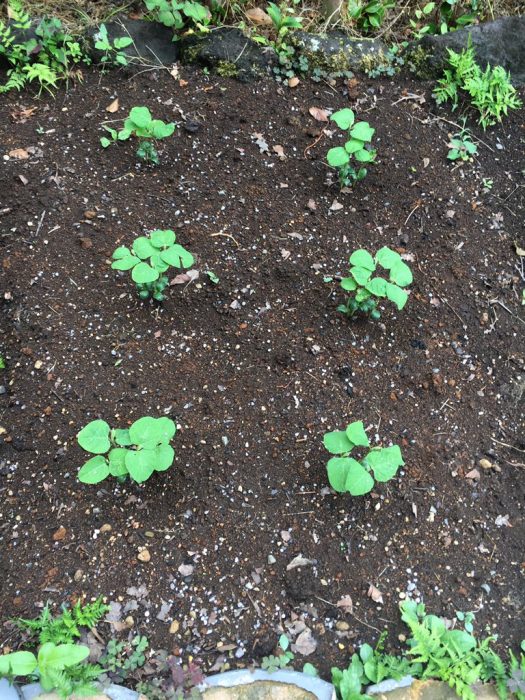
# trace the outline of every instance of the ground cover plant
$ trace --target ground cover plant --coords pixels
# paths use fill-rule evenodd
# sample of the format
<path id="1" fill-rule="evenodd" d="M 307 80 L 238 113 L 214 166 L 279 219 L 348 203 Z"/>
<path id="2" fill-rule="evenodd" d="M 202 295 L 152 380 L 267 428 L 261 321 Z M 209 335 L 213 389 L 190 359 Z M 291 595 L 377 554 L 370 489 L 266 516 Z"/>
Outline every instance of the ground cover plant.
<path id="1" fill-rule="evenodd" d="M 472 161 L 473 156 L 477 154 L 477 145 L 473 143 L 471 133 L 469 129 L 463 126 L 460 131 L 452 136 L 448 144 L 449 151 L 446 157 L 450 160 L 455 161 L 459 160 L 465 162 Z"/>
<path id="2" fill-rule="evenodd" d="M 181 269 L 187 269 L 192 267 L 194 263 L 194 256 L 176 242 L 176 234 L 171 230 L 154 229 L 148 236 L 141 236 L 133 242 L 131 250 L 124 246 L 119 246 L 112 254 L 112 268 L 121 271 L 131 270 L 131 276 L 137 286 L 137 290 L 140 298 L 146 300 L 150 298 L 160 302 L 165 299 L 164 292 L 169 283 L 166 273 L 170 268 Z"/>
<path id="3" fill-rule="evenodd" d="M 126 54 L 121 50 L 133 44 L 133 38 L 124 36 L 110 39 L 106 26 L 103 22 L 94 36 L 94 46 L 102 53 L 100 62 L 104 68 L 124 66 L 128 65 L 128 59 Z"/>
<path id="4" fill-rule="evenodd" d="M 408 294 L 404 288 L 410 285 L 414 279 L 409 266 L 402 259 L 400 254 L 384 245 L 374 257 L 366 250 L 360 249 L 353 252 L 349 258 L 350 268 L 350 275 L 341 279 L 340 284 L 343 290 L 351 293 L 345 304 L 339 305 L 338 310 L 352 318 L 357 312 L 369 315 L 371 319 L 376 320 L 380 318 L 381 314 L 377 306 L 377 300 L 383 298 L 390 300 L 397 306 L 398 310 L 402 310 L 408 300 Z M 389 272 L 388 280 L 378 276 L 373 276 L 377 271 L 378 265 Z"/>
<path id="5" fill-rule="evenodd" d="M 98 419 L 92 421 L 79 432 L 77 437 L 79 445 L 85 450 L 95 455 L 84 464 L 78 474 L 79 481 L 88 484 L 96 484 L 111 475 L 119 480 L 125 480 L 128 476 L 138 483 L 142 483 L 151 477 L 153 473 L 167 470 L 174 461 L 174 451 L 170 443 L 176 432 L 175 423 L 167 417 L 155 418 L 146 416 L 134 421 L 128 429 L 111 429 L 105 421 Z"/>
<path id="6" fill-rule="evenodd" d="M 1 182 L 2 352 L 8 360 L 0 385 L 0 609 L 30 620 L 39 602 L 105 596 L 111 608 L 102 630 L 105 643 L 118 628 L 119 643 L 139 635 L 149 640 L 145 666 L 130 673 L 127 682 L 147 679 L 151 650 L 170 649 L 185 666 L 192 658 L 204 671 L 255 664 L 275 653 L 275 640 L 285 632 L 299 669 L 306 659 L 327 679 L 331 667 L 347 668 L 349 646 L 378 636 L 396 617 L 401 594 L 453 619 L 455 609 L 477 610 L 477 624 L 501 635 L 495 648 L 519 647 L 522 544 L 522 331 L 521 223 L 522 111 L 510 112 L 504 125 L 484 134 L 476 124 L 471 129 L 479 151 L 472 167 L 451 168 L 444 151 L 450 127 L 447 107 L 434 112 L 430 84 L 356 77 L 354 85 L 303 82 L 289 90 L 264 81 L 247 85 L 180 66 L 177 80 L 163 68 L 127 77 L 85 70 L 84 83 L 60 87 L 57 100 L 10 92 L 0 100 Z M 179 424 L 175 466 L 141 483 L 108 478 L 93 487 L 77 480 L 77 469 L 88 457 L 73 436 L 95 416 L 123 429 L 138 416 L 167 416 Z M 143 304 L 130 293 L 129 278 L 110 269 L 112 252 L 135 232 L 171 228 L 222 280 L 213 286 L 204 275 L 181 287 L 176 303 Z M 323 279 L 354 250 L 378 251 L 385 246 L 399 253 L 415 274 L 403 315 L 386 302 L 381 323 L 347 322 Z M 365 417 L 370 445 L 399 444 L 405 463 L 402 477 L 376 483 L 370 493 L 356 498 L 329 488 L 322 438 L 331 426 L 344 427 L 350 416 Z M 117 95 L 124 115 L 135 105 L 147 105 L 165 124 L 186 117 L 159 168 L 137 168 L 131 149 L 101 150 L 96 127 Z M 381 158 L 357 188 L 344 194 L 325 180 L 329 123 L 318 121 L 347 106 L 371 121 Z M 387 647 L 395 654 L 398 631 L 393 629 Z"/>
<path id="7" fill-rule="evenodd" d="M 100 143 L 104 149 L 120 141 L 124 141 L 133 136 L 138 139 L 137 157 L 147 163 L 159 164 L 158 152 L 155 145 L 158 140 L 166 138 L 172 135 L 175 129 L 175 123 L 165 123 L 159 119 L 153 119 L 150 110 L 143 106 L 135 106 L 130 111 L 128 116 L 124 121 L 123 128 L 119 131 L 103 123 L 103 128 L 108 132 L 109 137 L 100 137 Z"/>

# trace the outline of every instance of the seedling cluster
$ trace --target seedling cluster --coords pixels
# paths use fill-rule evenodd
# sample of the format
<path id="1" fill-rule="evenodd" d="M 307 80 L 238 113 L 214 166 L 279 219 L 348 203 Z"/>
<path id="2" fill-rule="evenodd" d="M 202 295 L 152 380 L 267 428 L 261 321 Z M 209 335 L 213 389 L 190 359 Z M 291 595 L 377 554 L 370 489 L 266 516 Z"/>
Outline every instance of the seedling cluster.
<path id="1" fill-rule="evenodd" d="M 104 123 L 103 128 L 107 131 L 110 137 L 101 137 L 100 142 L 103 148 L 107 148 L 114 143 L 127 140 L 132 136 L 136 137 L 139 142 L 136 153 L 137 157 L 148 163 L 159 164 L 159 156 L 155 145 L 158 140 L 166 138 L 172 135 L 175 129 L 175 123 L 166 123 L 159 119 L 153 119 L 150 110 L 143 106 L 137 106 L 132 108 L 124 122 L 123 128 L 118 131 Z"/>
<path id="2" fill-rule="evenodd" d="M 351 186 L 355 182 L 363 179 L 368 174 L 364 164 L 373 164 L 376 157 L 376 151 L 369 147 L 375 131 L 368 123 L 363 121 L 356 122 L 354 113 L 349 107 L 333 113 L 330 118 L 338 127 L 347 133 L 348 138 L 343 147 L 339 146 L 330 149 L 327 154 L 327 163 L 338 170 L 340 186 L 345 187 Z M 353 165 L 352 158 L 356 161 L 358 165 Z"/>

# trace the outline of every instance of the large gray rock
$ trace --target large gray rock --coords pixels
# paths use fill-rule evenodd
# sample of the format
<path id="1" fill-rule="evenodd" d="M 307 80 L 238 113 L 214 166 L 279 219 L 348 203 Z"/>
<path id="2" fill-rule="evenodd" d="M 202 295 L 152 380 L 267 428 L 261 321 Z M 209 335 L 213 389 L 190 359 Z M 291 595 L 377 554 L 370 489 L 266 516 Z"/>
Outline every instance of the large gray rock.
<path id="1" fill-rule="evenodd" d="M 142 20 L 123 19 L 106 24 L 108 35 L 112 41 L 118 37 L 131 37 L 134 43 L 122 50 L 132 62 L 138 63 L 170 66 L 178 61 L 179 55 L 178 42 L 173 41 L 174 34 L 172 30 L 159 23 Z M 101 57 L 101 52 L 95 49 L 93 44 L 90 50 L 95 61 L 99 61 Z M 96 35 L 96 28 L 89 33 L 91 40 Z"/>
<path id="2" fill-rule="evenodd" d="M 357 39 L 348 36 L 342 32 L 333 32 L 323 35 L 311 34 L 300 30 L 287 35 L 287 42 L 294 46 L 308 61 L 309 70 L 319 69 L 329 74 L 351 71 L 370 70 L 376 65 L 383 62 L 386 51 L 385 45 L 380 40 L 363 38 Z"/>
<path id="3" fill-rule="evenodd" d="M 246 81 L 257 78 L 267 74 L 269 66 L 274 58 L 273 52 L 265 50 L 245 35 L 238 29 L 220 28 L 202 36 L 191 35 L 187 37 L 183 37 L 180 42 L 181 60 L 185 63 L 195 63 L 210 69 L 223 77 L 235 77 L 242 81 Z"/>
<path id="4" fill-rule="evenodd" d="M 499 19 L 495 21 L 476 25 L 442 35 L 428 35 L 408 47 L 413 57 L 417 56 L 416 71 L 424 78 L 439 77 L 447 63 L 448 48 L 458 52 L 466 48 L 470 36 L 475 50 L 476 60 L 483 70 L 489 63 L 492 67 L 499 65 L 510 71 L 513 85 L 525 85 L 525 16 L 513 16 Z"/>
<path id="5" fill-rule="evenodd" d="M 278 670 L 272 673 L 259 669 L 254 670 L 242 670 L 232 671 L 207 677 L 201 689 L 205 699 L 218 700 L 335 700 L 335 691 L 331 684 L 316 677 L 309 676 L 303 673 L 290 670 Z"/>

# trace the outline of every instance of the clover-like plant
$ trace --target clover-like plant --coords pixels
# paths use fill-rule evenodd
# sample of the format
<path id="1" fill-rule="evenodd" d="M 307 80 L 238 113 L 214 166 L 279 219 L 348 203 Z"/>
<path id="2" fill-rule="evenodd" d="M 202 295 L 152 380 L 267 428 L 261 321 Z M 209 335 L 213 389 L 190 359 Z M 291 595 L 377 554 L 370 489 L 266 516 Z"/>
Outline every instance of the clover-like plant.
<path id="1" fill-rule="evenodd" d="M 336 431 L 325 433 L 323 440 L 324 446 L 330 453 L 339 456 L 331 458 L 327 464 L 328 479 L 332 488 L 339 493 L 349 493 L 353 496 L 359 496 L 370 492 L 374 486 L 375 482 L 387 482 L 395 476 L 399 467 L 404 464 L 399 446 L 395 445 L 388 447 L 374 447 L 369 450 L 365 457 L 359 461 L 349 456 L 355 447 L 371 448 L 362 421 L 356 421 L 349 424 L 344 431 Z"/>
<path id="2" fill-rule="evenodd" d="M 403 289 L 412 283 L 413 279 L 411 270 L 398 253 L 385 246 L 376 253 L 375 259 L 367 250 L 360 249 L 353 252 L 349 259 L 350 265 L 350 276 L 341 279 L 340 285 L 345 291 L 352 292 L 346 303 L 338 306 L 338 310 L 352 317 L 357 311 L 367 314 L 376 321 L 381 315 L 377 307 L 376 299 L 387 298 L 397 306 L 398 310 L 402 310 L 408 299 L 408 293 Z M 381 277 L 373 276 L 376 271 L 378 265 L 389 271 L 388 281 Z"/>
<path id="3" fill-rule="evenodd" d="M 158 164 L 159 160 L 158 153 L 155 146 L 156 141 L 172 135 L 175 129 L 175 123 L 166 123 L 159 119 L 153 119 L 150 111 L 147 107 L 141 106 L 136 106 L 131 109 L 129 115 L 124 121 L 123 129 L 119 131 L 110 127 L 106 124 L 101 125 L 108 132 L 111 138 L 105 137 L 101 137 L 100 142 L 103 148 L 107 148 L 113 143 L 126 140 L 133 136 L 139 138 L 139 145 L 136 153 L 139 158 L 147 162 Z"/>
<path id="4" fill-rule="evenodd" d="M 194 263 L 193 255 L 176 242 L 176 234 L 171 230 L 154 230 L 148 236 L 141 236 L 134 241 L 131 250 L 124 246 L 117 247 L 112 256 L 112 268 L 123 271 L 131 270 L 132 279 L 136 283 L 140 299 L 147 299 L 151 297 L 157 301 L 162 301 L 166 298 L 163 293 L 169 283 L 168 278 L 164 273 L 171 267 L 182 269 L 190 268 Z"/>
<path id="5" fill-rule="evenodd" d="M 142 483 L 151 477 L 154 471 L 166 471 L 171 465 L 174 458 L 174 451 L 170 443 L 176 432 L 175 422 L 166 417 L 157 418 L 143 417 L 133 423 L 129 429 L 113 429 L 103 420 L 98 419 L 91 422 L 78 433 L 78 442 L 83 449 L 95 455 L 85 463 L 79 471 L 78 477 L 81 482 L 89 484 L 96 484 L 111 475 L 122 481 L 129 475 L 135 482 Z"/>
<path id="6" fill-rule="evenodd" d="M 354 166 L 352 158 L 360 164 L 374 163 L 377 154 L 376 150 L 369 147 L 375 131 L 368 123 L 363 121 L 355 122 L 354 112 L 347 107 L 332 114 L 330 119 L 335 122 L 340 129 L 347 132 L 349 138 L 344 145 L 332 148 L 327 152 L 327 163 L 338 170 L 340 187 L 349 187 L 355 182 L 363 179 L 367 173 L 367 169 L 361 165 Z"/>

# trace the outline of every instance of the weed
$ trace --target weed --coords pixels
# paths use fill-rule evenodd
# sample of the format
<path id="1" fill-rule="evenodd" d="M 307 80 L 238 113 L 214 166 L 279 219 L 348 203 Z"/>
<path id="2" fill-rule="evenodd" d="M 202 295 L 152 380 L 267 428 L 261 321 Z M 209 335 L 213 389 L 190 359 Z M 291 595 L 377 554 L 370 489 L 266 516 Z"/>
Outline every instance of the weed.
<path id="1" fill-rule="evenodd" d="M 373 78 L 378 78 L 383 76 L 392 77 L 398 73 L 405 64 L 405 60 L 402 55 L 403 45 L 392 45 L 385 53 L 381 52 L 376 61 L 371 57 L 367 60 L 363 60 L 362 64 L 362 68 L 368 77 Z"/>
<path id="2" fill-rule="evenodd" d="M 78 477 L 81 482 L 89 484 L 96 484 L 111 475 L 122 481 L 129 475 L 136 483 L 142 483 L 151 477 L 154 471 L 166 471 L 171 465 L 174 458 L 174 450 L 169 444 L 176 432 L 175 422 L 166 417 L 156 418 L 144 417 L 137 420 L 127 429 L 111 429 L 105 421 L 98 419 L 91 422 L 77 434 L 78 444 L 86 451 L 96 455 L 87 461 L 79 471 Z"/>
<path id="3" fill-rule="evenodd" d="M 355 22 L 360 31 L 367 33 L 380 28 L 387 11 L 395 7 L 395 0 L 348 0 L 348 7 L 347 9 L 349 17 Z"/>
<path id="4" fill-rule="evenodd" d="M 478 20 L 479 0 L 442 0 L 427 2 L 422 8 L 415 11 L 416 20 L 410 20 L 410 26 L 418 39 L 427 34 L 444 34 L 464 27 L 473 24 Z"/>
<path id="5" fill-rule="evenodd" d="M 472 161 L 472 157 L 477 154 L 477 145 L 473 143 L 471 139 L 472 137 L 470 130 L 464 126 L 463 126 L 460 132 L 452 136 L 448 145 L 449 151 L 447 157 L 448 159 L 453 161 L 460 160 L 466 162 Z"/>
<path id="6" fill-rule="evenodd" d="M 302 28 L 302 20 L 300 17 L 292 16 L 290 13 L 294 10 L 284 5 L 278 5 L 272 2 L 269 2 L 266 11 L 272 21 L 277 34 L 282 37 L 289 29 L 298 29 Z"/>
<path id="7" fill-rule="evenodd" d="M 340 285 L 344 290 L 353 293 L 348 298 L 346 304 L 338 305 L 338 310 L 351 317 L 360 312 L 368 315 L 375 320 L 379 319 L 381 315 L 375 299 L 386 298 L 393 302 L 399 310 L 403 309 L 408 299 L 408 293 L 403 289 L 412 283 L 413 279 L 411 270 L 398 253 L 385 246 L 376 253 L 375 259 L 367 250 L 360 249 L 353 252 L 349 259 L 350 267 L 350 276 L 341 279 Z M 389 271 L 389 280 L 379 277 L 373 277 L 378 265 Z"/>
<path id="8" fill-rule="evenodd" d="M 54 690 L 63 698 L 70 698 L 72 694 L 80 695 L 92 694 L 96 692 L 92 684 L 100 675 L 102 670 L 99 666 L 83 663 L 90 653 L 88 646 L 73 644 L 64 644 L 56 645 L 51 642 L 46 642 L 39 647 L 37 655 L 27 651 L 19 651 L 4 655 L 0 655 L 0 677 L 6 677 L 11 681 L 18 676 L 28 676 L 38 679 L 44 691 L 49 692 Z"/>
<path id="9" fill-rule="evenodd" d="M 6 369 L 6 361 L 3 355 L 0 355 L 0 370 L 2 370 Z"/>
<path id="10" fill-rule="evenodd" d="M 153 19 L 175 30 L 181 30 L 185 28 L 188 21 L 196 27 L 201 32 L 205 32 L 212 19 L 211 11 L 203 4 L 190 0 L 145 0 L 145 4 Z M 175 41 L 178 36 L 174 36 Z"/>
<path id="11" fill-rule="evenodd" d="M 196 700 L 202 697 L 202 693 L 198 690 L 198 686 L 204 682 L 204 676 L 198 662 L 193 661 L 183 664 L 180 659 L 173 656 L 167 656 L 167 658 L 149 660 L 155 666 L 155 680 L 139 683 L 136 689 L 142 693 L 150 700 Z"/>
<path id="12" fill-rule="evenodd" d="M 131 673 L 144 666 L 146 660 L 145 653 L 149 645 L 148 637 L 137 635 L 127 642 L 118 641 L 114 639 L 109 640 L 107 644 L 105 654 L 100 658 L 100 662 L 115 682 L 123 682 Z"/>
<path id="13" fill-rule="evenodd" d="M 95 44 L 95 48 L 102 52 L 101 62 L 103 70 L 108 66 L 128 66 L 128 59 L 126 54 L 121 50 L 131 45 L 133 41 L 131 37 L 117 37 L 111 41 L 105 24 L 101 24 L 98 30 L 94 36 Z"/>
<path id="14" fill-rule="evenodd" d="M 90 629 L 95 627 L 100 620 L 109 609 L 100 598 L 94 602 L 83 605 L 79 600 L 70 610 L 63 605 L 62 614 L 53 617 L 49 609 L 49 603 L 44 607 L 39 617 L 35 619 L 26 619 L 18 618 L 14 620 L 19 629 L 27 633 L 32 637 L 38 637 L 40 644 L 51 642 L 57 645 L 71 643 L 81 636 L 80 628 L 84 627 Z"/>
<path id="15" fill-rule="evenodd" d="M 451 99 L 453 111 L 458 107 L 459 91 L 463 91 L 469 95 L 472 106 L 476 108 L 480 115 L 478 120 L 484 129 L 501 121 L 507 115 L 509 109 L 518 109 L 522 103 L 510 81 L 510 75 L 500 65 L 492 68 L 488 64 L 484 72 L 475 62 L 475 52 L 469 40 L 469 46 L 459 54 L 448 48 L 448 63 L 450 68 L 445 69 L 443 78 L 438 80 L 434 95 L 438 105 Z"/>
<path id="16" fill-rule="evenodd" d="M 375 481 L 382 482 L 387 482 L 395 476 L 399 467 L 404 464 L 400 448 L 396 445 L 384 448 L 380 447 L 373 447 L 360 462 L 349 456 L 355 447 L 371 448 L 362 421 L 356 421 L 346 426 L 346 430 L 329 432 L 324 435 L 323 442 L 326 449 L 332 454 L 339 455 L 330 459 L 327 464 L 327 469 L 329 482 L 333 489 L 339 493 L 349 493 L 354 496 L 363 495 L 370 492 L 375 485 Z"/>
<path id="17" fill-rule="evenodd" d="M 493 180 L 489 178 L 484 178 L 482 179 L 483 191 L 485 193 L 487 193 L 491 191 L 493 186 Z"/>
<path id="18" fill-rule="evenodd" d="M 109 134 L 111 138 L 101 137 L 100 142 L 103 148 L 107 148 L 113 143 L 126 140 L 132 136 L 138 137 L 139 143 L 136 153 L 138 157 L 148 163 L 158 164 L 159 160 L 155 144 L 157 140 L 165 138 L 172 135 L 175 129 L 175 123 L 165 123 L 161 120 L 152 118 L 150 111 L 147 107 L 141 106 L 136 106 L 131 109 L 128 117 L 124 120 L 124 124 L 122 130 L 118 131 L 104 124 L 102 126 Z"/>
<path id="19" fill-rule="evenodd" d="M 136 239 L 133 243 L 131 250 L 124 246 L 117 247 L 112 256 L 113 260 L 112 268 L 123 271 L 131 270 L 132 279 L 136 284 L 140 298 L 145 300 L 151 297 L 158 302 L 165 300 L 164 291 L 168 284 L 168 278 L 164 273 L 171 267 L 179 269 L 189 269 L 194 263 L 193 255 L 176 242 L 176 234 L 171 230 L 155 230 L 150 233 L 149 237 L 143 236 Z"/>
<path id="20" fill-rule="evenodd" d="M 271 672 L 286 668 L 294 659 L 294 654 L 289 649 L 289 638 L 284 634 L 282 634 L 279 639 L 278 645 L 282 653 L 275 655 L 271 655 L 263 658 L 261 664 L 261 669 Z"/>
<path id="21" fill-rule="evenodd" d="M 81 62 L 90 62 L 84 54 L 78 41 L 65 30 L 59 19 L 43 17 L 35 28 L 35 37 L 24 40 L 17 39 L 14 30 L 27 31 L 31 26 L 31 19 L 20 0 L 9 0 L 8 7 L 12 19 L 9 25 L 0 20 L 0 53 L 12 67 L 7 71 L 8 81 L 0 87 L 0 93 L 15 89 L 20 90 L 29 83 L 36 82 L 40 86 L 39 94 L 44 89 L 51 93 L 51 88 L 56 88 L 58 79 L 67 79 L 72 71 L 72 66 Z"/>
<path id="22" fill-rule="evenodd" d="M 359 164 L 374 163 L 376 156 L 376 151 L 368 147 L 376 130 L 367 123 L 362 121 L 355 123 L 355 117 L 352 109 L 346 108 L 333 113 L 330 118 L 341 129 L 347 132 L 349 139 L 343 147 L 334 147 L 329 150 L 326 157 L 328 164 L 338 170 L 340 187 L 348 187 L 353 183 L 363 179 L 367 173 L 366 168 L 359 166 L 356 170 L 351 160 L 352 156 Z"/>

